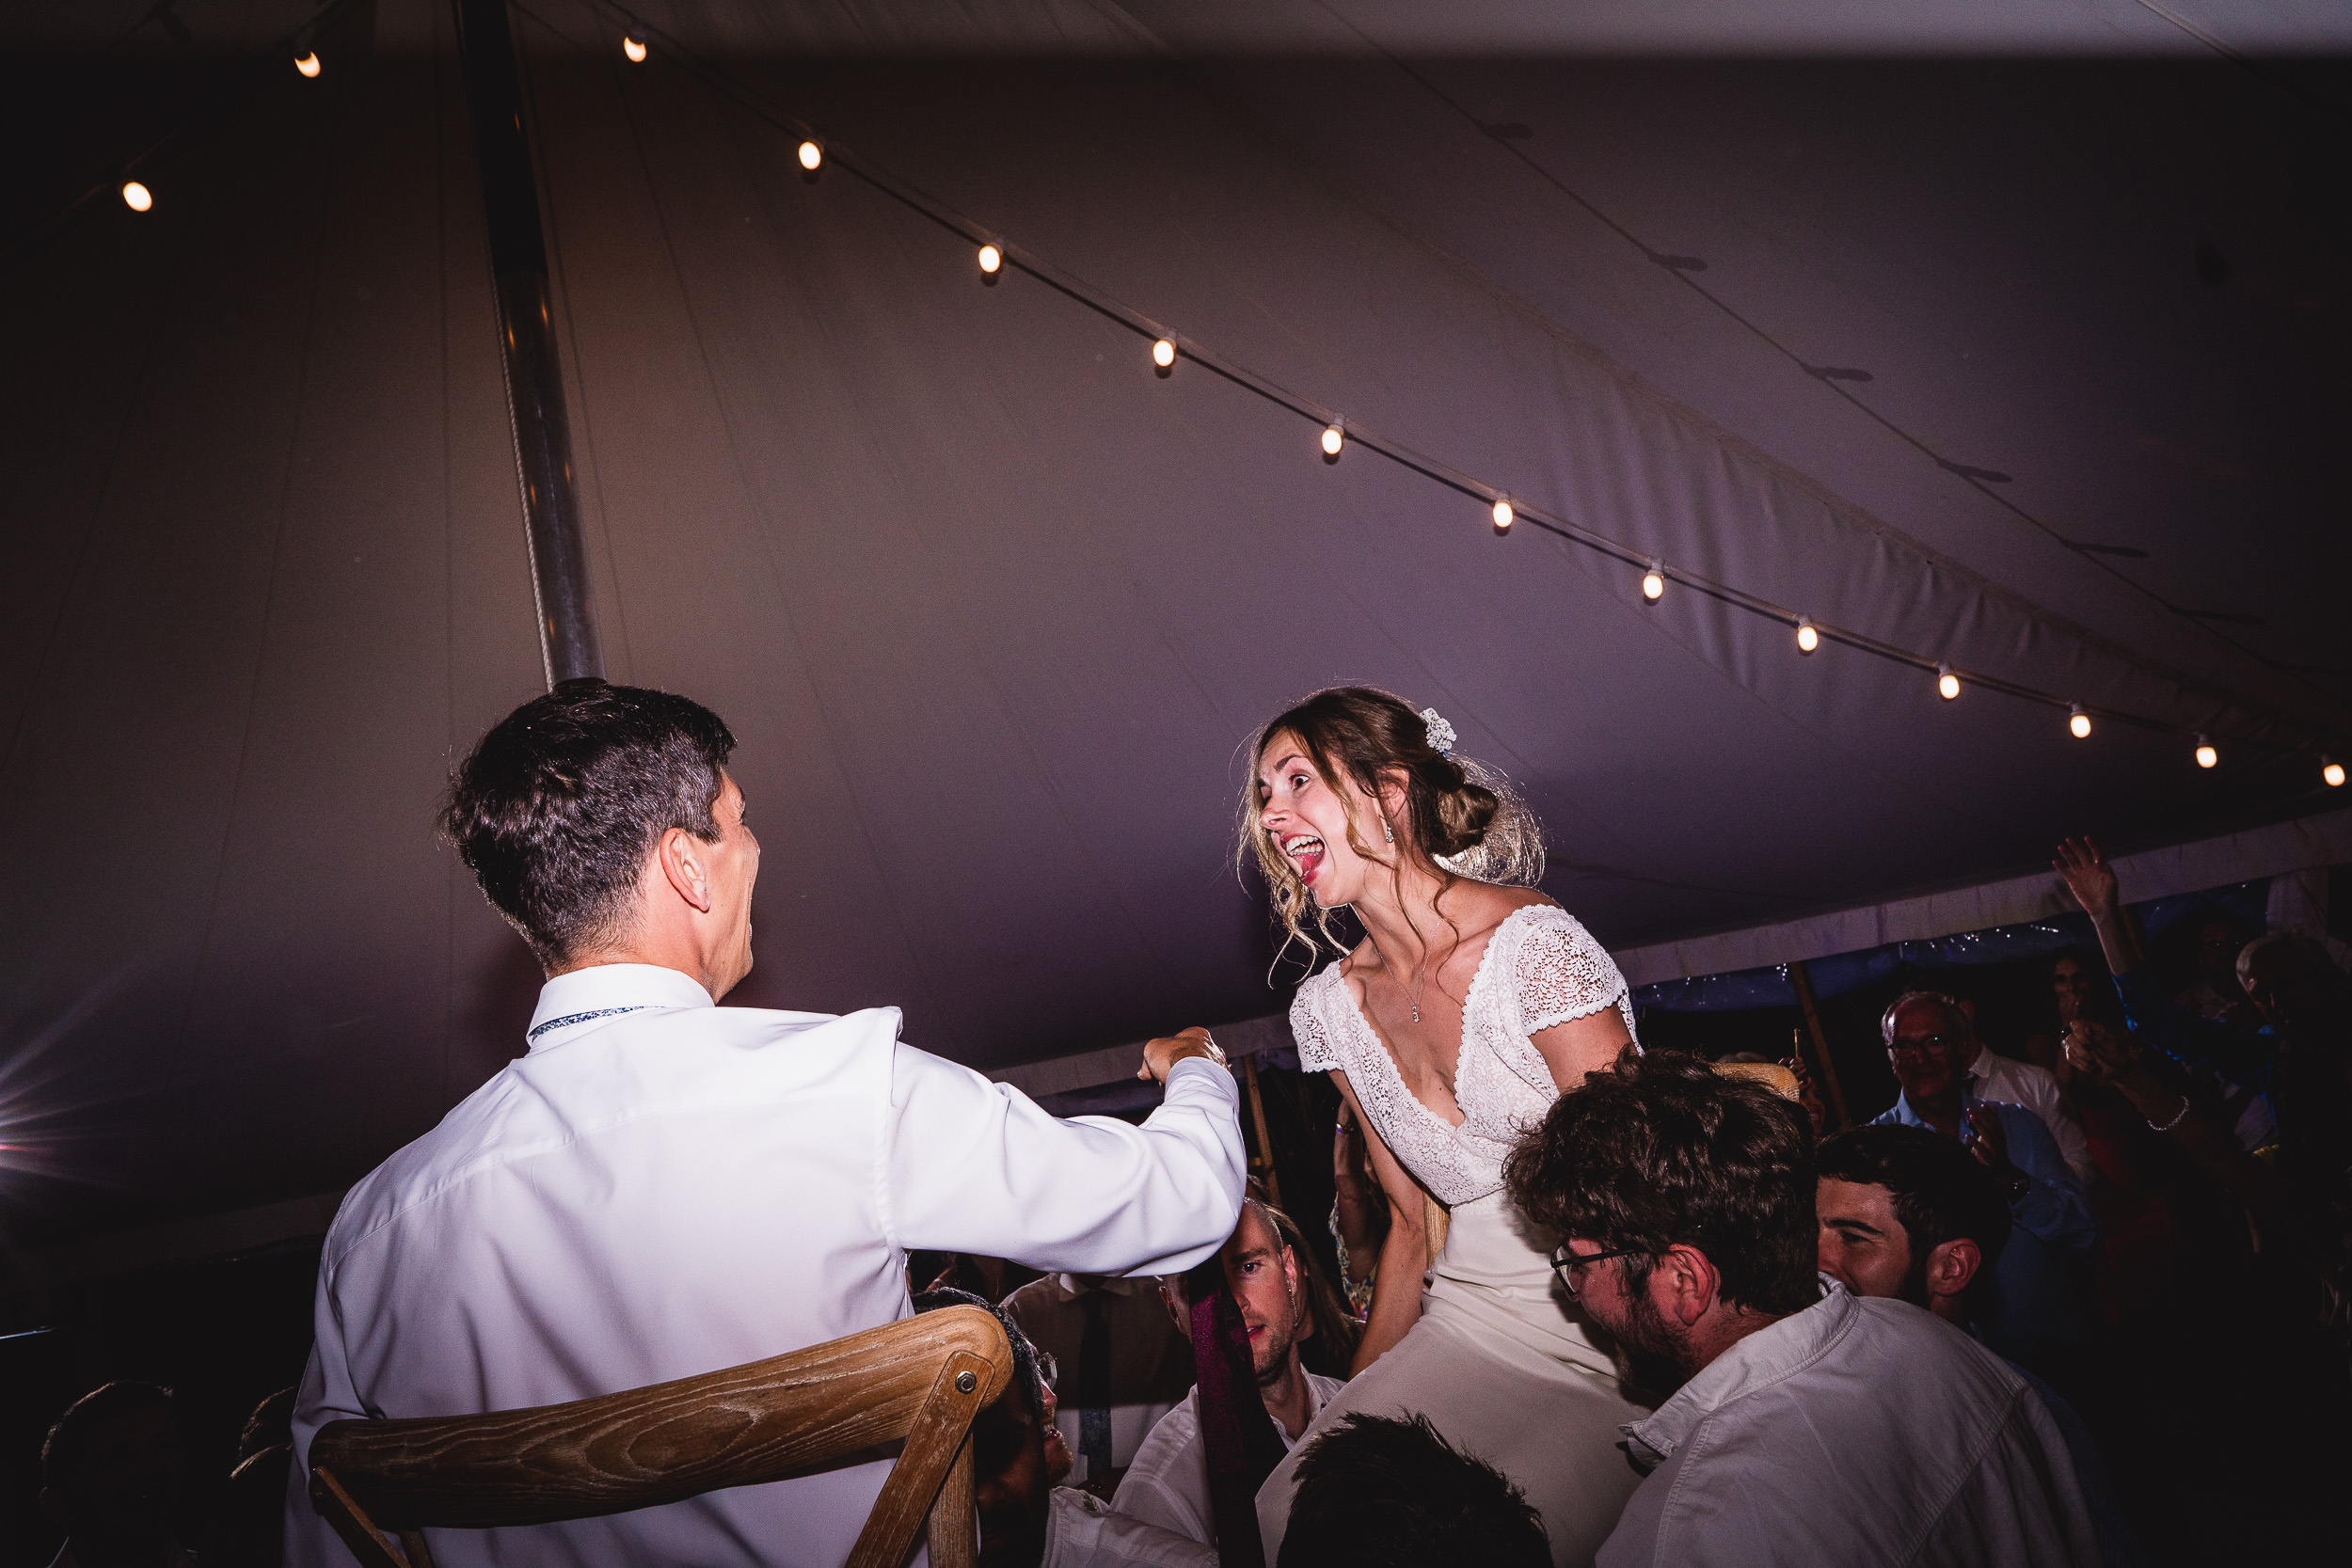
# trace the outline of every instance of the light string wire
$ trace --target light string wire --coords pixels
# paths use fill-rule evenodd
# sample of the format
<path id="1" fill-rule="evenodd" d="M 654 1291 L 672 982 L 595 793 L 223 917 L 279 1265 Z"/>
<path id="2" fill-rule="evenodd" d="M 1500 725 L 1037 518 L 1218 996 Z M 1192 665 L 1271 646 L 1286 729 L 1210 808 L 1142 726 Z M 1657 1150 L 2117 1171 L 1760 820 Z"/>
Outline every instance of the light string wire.
<path id="1" fill-rule="evenodd" d="M 297 45 L 316 40 L 362 0 L 326 0 L 308 19 L 279 38 L 246 70 L 233 71 L 206 99 L 135 150 L 116 163 L 108 173 L 44 218 L 35 220 L 0 256 L 0 277 L 11 274 L 60 236 L 77 215 L 102 200 L 119 196 L 122 183 L 166 159 L 177 145 L 243 104 L 257 90 L 274 67 L 292 63 Z M 110 57 L 138 27 L 135 26 L 102 52 L 100 58 Z"/>
<path id="2" fill-rule="evenodd" d="M 1795 631 L 1809 625 L 1820 638 L 1924 673 L 1958 675 L 1964 685 L 2129 728 L 2203 741 L 2210 735 L 2280 755 L 2325 752 L 2342 743 L 2260 705 L 2148 666 L 2122 649 L 2111 656 L 2197 697 L 2240 708 L 2306 739 L 2287 741 L 2185 724 L 2077 699 L 1905 648 L 1858 630 L 1836 625 L 1659 559 L 1550 509 L 1532 504 L 1392 436 L 1383 434 L 1209 347 L 1009 238 L 994 226 L 979 221 L 793 115 L 613 0 L 576 0 L 577 4 L 611 18 L 629 35 L 660 43 L 665 59 L 762 123 L 821 147 L 824 167 L 840 169 L 972 245 L 996 247 L 1004 269 L 1018 271 L 1149 342 L 1169 341 L 1182 358 L 1322 429 L 1341 427 L 1346 446 L 1363 449 L 1484 505 L 1507 500 L 1514 524 L 1520 522 L 1639 571 L 1657 570 L 1666 580 Z M 512 0 L 515 8 L 559 38 L 566 35 L 521 0 Z"/>
<path id="3" fill-rule="evenodd" d="M 1461 496 L 1490 505 L 1507 501 L 1511 517 L 1568 543 L 1796 631 L 1809 626 L 1819 638 L 1922 673 L 1956 674 L 1963 684 L 2038 705 L 2156 734 L 2196 737 L 2201 747 L 2210 735 L 2280 755 L 2351 750 L 2344 741 L 2259 704 L 2151 667 L 2125 650 L 2112 650 L 2110 656 L 2192 696 L 2237 708 L 2305 739 L 2288 742 L 2206 724 L 2201 728 L 2076 699 L 1908 648 L 1810 615 L 1657 558 L 1550 509 L 1534 505 L 1393 436 L 1383 434 L 1209 347 L 959 211 L 954 205 L 823 135 L 613 0 L 577 0 L 578 4 L 613 20 L 630 37 L 660 43 L 664 59 L 755 119 L 821 148 L 823 167 L 835 167 L 970 245 L 997 246 L 1003 263 L 1147 341 L 1169 341 L 1179 356 L 1260 399 L 1323 428 L 1342 427 L 1345 440 Z M 314 38 L 358 0 L 330 0 L 256 63 L 29 233 L 0 263 L 0 277 L 13 271 L 96 198 L 119 187 L 111 182 L 158 160 L 200 126 L 224 115 L 254 88 L 268 69 L 308 38 Z M 511 8 L 560 39 L 569 36 L 521 0 L 510 0 Z"/>

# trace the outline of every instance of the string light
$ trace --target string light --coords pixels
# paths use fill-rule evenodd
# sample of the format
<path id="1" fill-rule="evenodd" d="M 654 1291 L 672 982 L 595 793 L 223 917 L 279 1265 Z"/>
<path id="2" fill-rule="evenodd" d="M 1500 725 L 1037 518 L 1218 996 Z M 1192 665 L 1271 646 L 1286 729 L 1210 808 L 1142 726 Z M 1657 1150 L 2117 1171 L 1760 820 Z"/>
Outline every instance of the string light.
<path id="1" fill-rule="evenodd" d="M 1345 438 L 1343 421 L 1336 420 L 1323 430 L 1320 438 L 1321 449 L 1327 458 L 1338 458 L 1343 449 Z"/>
<path id="2" fill-rule="evenodd" d="M 133 212 L 145 213 L 151 208 L 153 199 L 149 188 L 134 179 L 125 182 L 119 190 L 125 203 Z"/>
<path id="3" fill-rule="evenodd" d="M 1661 599 L 1665 590 L 1666 583 L 1661 562 L 1652 559 L 1641 583 L 1642 593 L 1646 600 L 1655 602 Z"/>
<path id="4" fill-rule="evenodd" d="M 632 32 L 623 34 L 622 45 L 626 59 L 634 64 L 644 64 L 648 56 L 648 47 L 644 40 Z"/>
<path id="5" fill-rule="evenodd" d="M 1961 681 L 1947 663 L 1940 663 L 1937 667 L 1938 675 L 1937 688 L 1942 699 L 1948 701 L 1956 699 L 1961 693 Z"/>
<path id="6" fill-rule="evenodd" d="M 2344 765 L 2323 755 L 2322 760 L 2322 776 L 2325 783 L 2331 787 L 2342 787 L 2346 780 L 2346 770 Z"/>
<path id="7" fill-rule="evenodd" d="M 2217 768 L 2218 760 L 2218 751 L 2211 743 L 2205 735 L 2201 733 L 2197 737 L 2197 743 L 2194 754 L 2196 763 L 2201 768 L 2209 769 Z"/>
<path id="8" fill-rule="evenodd" d="M 2070 705 L 2069 730 L 2077 738 L 2088 738 L 2091 733 L 2092 727 L 2091 720 L 2080 704 L 2076 703 Z"/>
<path id="9" fill-rule="evenodd" d="M 798 150 L 798 159 L 803 169 L 813 173 L 818 169 L 822 163 L 824 154 L 822 147 L 812 138 L 801 142 Z"/>
<path id="10" fill-rule="evenodd" d="M 322 64 L 314 50 L 309 50 L 297 56 L 294 63 L 298 72 L 306 78 L 316 78 L 321 74 Z"/>
<path id="11" fill-rule="evenodd" d="M 1514 508 L 1507 499 L 1498 497 L 1493 505 L 1491 514 L 1495 530 L 1499 533 L 1507 532 L 1511 527 L 1515 517 Z"/>
<path id="12" fill-rule="evenodd" d="M 983 274 L 993 275 L 999 271 L 1003 259 L 1001 248 L 992 242 L 981 245 L 977 253 L 978 265 Z"/>
<path id="13" fill-rule="evenodd" d="M 1807 616 L 1799 620 L 1796 630 L 1796 641 L 1801 653 L 1809 655 L 1817 650 L 1820 641 L 1819 631 Z"/>
<path id="14" fill-rule="evenodd" d="M 1170 340 L 1161 338 L 1152 344 L 1152 356 L 1156 366 L 1163 370 L 1171 368 L 1177 356 L 1176 347 Z"/>

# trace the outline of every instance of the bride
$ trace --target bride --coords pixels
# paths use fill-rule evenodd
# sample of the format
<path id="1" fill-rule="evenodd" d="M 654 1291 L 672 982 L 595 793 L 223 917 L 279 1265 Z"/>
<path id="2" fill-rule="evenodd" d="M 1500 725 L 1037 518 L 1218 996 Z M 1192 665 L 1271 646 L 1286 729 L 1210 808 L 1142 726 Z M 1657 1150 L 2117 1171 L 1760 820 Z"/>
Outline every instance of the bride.
<path id="1" fill-rule="evenodd" d="M 1243 857 L 1254 857 L 1290 936 L 1329 941 L 1332 911 L 1352 909 L 1365 939 L 1298 989 L 1290 1018 L 1303 1069 L 1328 1071 L 1371 1140 L 1368 1151 L 1392 1213 L 1354 1379 L 1318 1413 L 1316 1431 L 1348 1413 L 1422 1412 L 1454 1446 L 1502 1469 L 1542 1513 L 1557 1564 L 1589 1563 L 1639 1479 L 1615 1449 L 1619 1425 L 1645 1414 L 1622 1397 L 1613 1362 L 1589 1340 L 1552 1272 L 1553 1244 L 1508 1202 L 1500 1167 L 1522 1131 L 1632 1042 L 1630 1000 L 1617 966 L 1575 918 L 1533 888 L 1543 865 L 1539 828 L 1502 780 L 1453 752 L 1454 732 L 1439 716 L 1372 689 L 1322 690 L 1267 723 L 1257 736 L 1241 822 Z M 1268 1562 L 1279 1555 L 1303 1439 L 1258 1494 Z M 1428 1194 L 1451 1212 L 1435 1259 Z"/>

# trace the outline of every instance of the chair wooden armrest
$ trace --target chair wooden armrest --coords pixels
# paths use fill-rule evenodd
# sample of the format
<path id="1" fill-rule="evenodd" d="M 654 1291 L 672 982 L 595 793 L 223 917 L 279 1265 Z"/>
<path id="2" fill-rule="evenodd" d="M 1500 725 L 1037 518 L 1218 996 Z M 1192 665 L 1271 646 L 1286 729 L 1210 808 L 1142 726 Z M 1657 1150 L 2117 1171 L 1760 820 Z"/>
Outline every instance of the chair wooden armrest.
<path id="1" fill-rule="evenodd" d="M 681 1500 L 711 1490 L 768 1482 L 900 1439 L 903 1445 L 849 1560 L 851 1568 L 898 1568 L 928 1515 L 932 1560 L 942 1568 L 971 1568 L 976 1559 L 970 1423 L 1009 1384 L 1014 1362 L 1003 1327 L 989 1311 L 953 1306 L 768 1360 L 650 1386 L 550 1406 L 452 1418 L 335 1421 L 318 1432 L 310 1449 L 311 1500 L 367 1568 L 430 1568 L 420 1530 L 531 1525 L 607 1514 Z"/>

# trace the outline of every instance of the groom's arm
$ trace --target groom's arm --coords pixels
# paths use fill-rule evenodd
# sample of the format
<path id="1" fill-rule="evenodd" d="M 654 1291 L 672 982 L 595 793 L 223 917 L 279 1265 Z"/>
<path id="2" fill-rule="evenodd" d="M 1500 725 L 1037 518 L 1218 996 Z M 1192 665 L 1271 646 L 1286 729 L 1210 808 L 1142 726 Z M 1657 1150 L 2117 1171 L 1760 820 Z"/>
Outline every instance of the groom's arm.
<path id="1" fill-rule="evenodd" d="M 1232 1233 L 1245 1186 L 1246 1161 L 1238 1119 L 1238 1092 L 1230 1071 L 1203 1059 L 1180 1060 L 1168 1073 L 1163 1104 L 1138 1128 L 1108 1117 L 1054 1118 L 1019 1091 L 902 1044 L 896 1048 L 883 1153 L 885 1222 L 902 1248 L 951 1250 L 1002 1257 L 1047 1271 L 1112 1275 L 1181 1273 L 1209 1257 Z"/>

